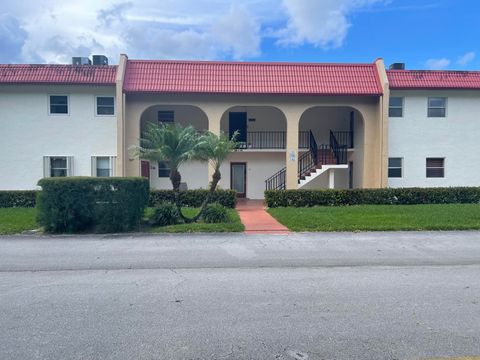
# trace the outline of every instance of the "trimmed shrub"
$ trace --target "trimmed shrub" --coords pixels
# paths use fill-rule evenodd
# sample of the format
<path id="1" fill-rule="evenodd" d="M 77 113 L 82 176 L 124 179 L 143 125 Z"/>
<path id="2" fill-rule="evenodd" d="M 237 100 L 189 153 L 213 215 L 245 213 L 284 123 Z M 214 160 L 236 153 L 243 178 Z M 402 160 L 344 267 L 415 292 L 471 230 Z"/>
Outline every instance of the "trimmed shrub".
<path id="1" fill-rule="evenodd" d="M 265 191 L 265 199 L 268 207 L 299 207 L 322 206 L 338 206 L 367 204 L 388 205 L 438 204 L 465 203 L 480 203 L 480 187 L 445 187 L 443 188 L 396 188 L 374 189 L 362 189 L 340 190 L 335 189 L 315 190 L 269 190 Z"/>
<path id="2" fill-rule="evenodd" d="M 203 216 L 205 223 L 222 223 L 229 222 L 229 218 L 227 210 L 225 207 L 218 203 L 212 203 L 206 206 Z"/>
<path id="3" fill-rule="evenodd" d="M 180 219 L 180 215 L 177 208 L 175 204 L 171 202 L 165 202 L 156 206 L 152 215 L 150 219 L 151 224 L 154 225 L 161 226 L 174 225 L 178 223 Z"/>
<path id="4" fill-rule="evenodd" d="M 208 190 L 204 189 L 195 189 L 193 190 L 180 191 L 180 200 L 182 206 L 191 207 L 200 207 L 208 193 Z M 234 208 L 236 201 L 236 194 L 234 190 L 216 190 L 211 199 L 211 203 L 219 203 L 223 206 L 229 208 Z M 164 202 L 174 202 L 174 194 L 173 190 L 152 190 L 150 194 L 149 206 L 154 207 Z"/>
<path id="5" fill-rule="evenodd" d="M 17 190 L 13 191 L 0 191 L 0 208 L 25 207 L 35 207 L 37 192 L 39 191 L 33 190 Z"/>
<path id="6" fill-rule="evenodd" d="M 37 200 L 38 216 L 37 221 L 44 227 L 47 232 L 53 232 L 57 233 L 64 232 L 72 233 L 93 230 L 100 232 L 112 232 L 129 231 L 135 229 L 139 224 L 148 201 L 149 189 L 148 179 L 140 178 L 119 178 L 68 177 L 64 178 L 49 178 L 41 179 L 38 184 L 43 189 L 38 194 Z"/>

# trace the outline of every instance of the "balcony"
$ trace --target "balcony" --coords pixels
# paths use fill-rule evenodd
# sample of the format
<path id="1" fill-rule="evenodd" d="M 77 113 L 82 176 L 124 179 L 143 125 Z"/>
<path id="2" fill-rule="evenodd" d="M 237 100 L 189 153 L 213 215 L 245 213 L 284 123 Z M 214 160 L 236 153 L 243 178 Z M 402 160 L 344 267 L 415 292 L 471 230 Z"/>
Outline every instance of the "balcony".
<path id="1" fill-rule="evenodd" d="M 238 141 L 238 149 L 246 150 L 265 149 L 279 150 L 286 149 L 286 131 L 257 131 L 255 132 L 247 132 L 245 141 Z M 305 149 L 309 148 L 309 144 L 310 140 L 308 131 L 299 131 L 299 149 Z"/>

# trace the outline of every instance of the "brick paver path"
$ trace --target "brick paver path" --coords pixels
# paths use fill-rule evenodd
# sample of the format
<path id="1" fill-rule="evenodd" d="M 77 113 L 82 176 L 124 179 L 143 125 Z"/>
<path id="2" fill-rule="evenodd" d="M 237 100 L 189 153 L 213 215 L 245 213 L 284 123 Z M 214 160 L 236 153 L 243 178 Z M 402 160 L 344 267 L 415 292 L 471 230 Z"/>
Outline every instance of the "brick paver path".
<path id="1" fill-rule="evenodd" d="M 264 200 L 251 200 L 239 199 L 237 202 L 236 209 L 239 214 L 241 221 L 245 227 L 245 233 L 250 234 L 285 234 L 289 233 L 288 228 L 281 224 L 268 213 L 265 209 Z"/>

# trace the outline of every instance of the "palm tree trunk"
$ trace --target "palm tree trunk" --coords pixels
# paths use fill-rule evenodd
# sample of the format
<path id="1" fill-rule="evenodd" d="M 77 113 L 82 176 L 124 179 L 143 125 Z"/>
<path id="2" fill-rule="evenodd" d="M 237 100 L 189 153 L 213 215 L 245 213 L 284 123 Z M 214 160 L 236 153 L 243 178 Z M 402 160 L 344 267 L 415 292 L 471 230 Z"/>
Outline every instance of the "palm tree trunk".
<path id="1" fill-rule="evenodd" d="M 180 197 L 180 191 L 181 175 L 177 168 L 172 168 L 170 172 L 170 179 L 173 187 L 174 195 L 174 201 L 178 211 L 183 221 L 187 223 L 193 221 L 189 218 L 188 218 L 182 213 Z"/>
<path id="2" fill-rule="evenodd" d="M 193 222 L 199 221 L 197 220 L 202 217 L 205 211 L 206 207 L 210 201 L 217 187 L 218 183 L 221 179 L 221 174 L 218 168 L 216 168 L 214 173 L 212 177 L 212 183 L 211 181 L 209 192 L 208 192 L 206 197 L 202 203 L 201 206 L 199 213 L 194 217 L 192 219 Z"/>

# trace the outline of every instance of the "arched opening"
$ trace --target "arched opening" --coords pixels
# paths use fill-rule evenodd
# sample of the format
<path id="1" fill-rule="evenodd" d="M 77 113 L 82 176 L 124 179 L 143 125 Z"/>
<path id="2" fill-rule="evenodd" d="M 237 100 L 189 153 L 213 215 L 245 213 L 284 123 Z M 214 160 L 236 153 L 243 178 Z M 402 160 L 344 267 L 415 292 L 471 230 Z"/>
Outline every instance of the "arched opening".
<path id="1" fill-rule="evenodd" d="M 208 129 L 208 118 L 204 111 L 198 107 L 190 105 L 153 105 L 144 110 L 140 119 L 140 135 L 144 132 L 149 123 L 159 124 L 164 123 L 176 123 L 185 127 L 190 125 L 200 132 Z M 208 187 L 208 165 L 206 162 L 192 161 L 181 166 L 179 170 L 182 177 L 181 189 L 195 189 Z M 140 166 L 142 176 L 149 177 L 151 189 L 171 189 L 172 186 L 169 177 L 170 170 L 164 162 L 154 163 L 142 160 Z"/>
<path id="2" fill-rule="evenodd" d="M 222 177 L 220 187 L 234 189 L 243 196 L 252 199 L 260 199 L 264 198 L 265 180 L 285 166 L 286 130 L 287 121 L 283 112 L 274 106 L 239 106 L 228 108 L 221 117 L 220 128 L 222 132 L 230 135 L 237 130 L 239 134 L 238 138 L 239 144 L 238 150 L 230 155 L 228 159 L 222 164 L 221 171 Z"/>
<path id="3" fill-rule="evenodd" d="M 309 133 L 309 150 L 315 153 L 314 160 L 308 159 L 302 162 L 306 155 L 302 159 L 302 150 L 299 146 L 299 163 L 300 187 L 305 189 L 326 188 L 335 188 L 339 189 L 358 188 L 362 187 L 364 160 L 363 154 L 364 142 L 364 120 L 362 114 L 357 109 L 347 106 L 315 106 L 304 111 L 299 122 L 299 133 Z M 308 161 L 315 162 L 315 172 L 310 171 L 311 164 L 307 164 Z"/>

